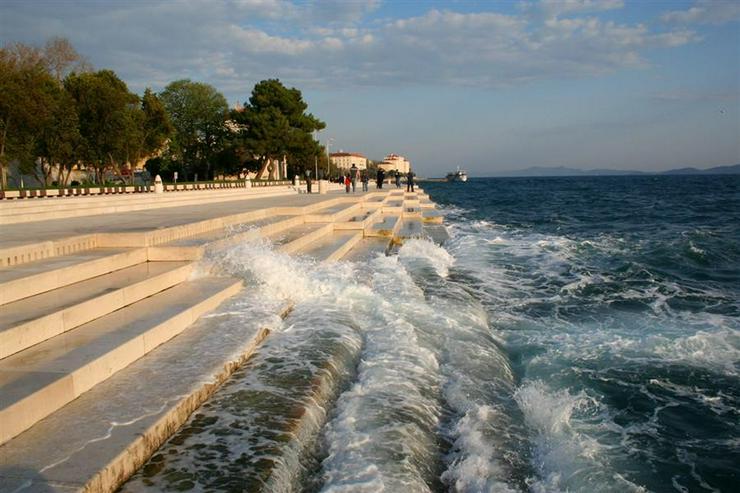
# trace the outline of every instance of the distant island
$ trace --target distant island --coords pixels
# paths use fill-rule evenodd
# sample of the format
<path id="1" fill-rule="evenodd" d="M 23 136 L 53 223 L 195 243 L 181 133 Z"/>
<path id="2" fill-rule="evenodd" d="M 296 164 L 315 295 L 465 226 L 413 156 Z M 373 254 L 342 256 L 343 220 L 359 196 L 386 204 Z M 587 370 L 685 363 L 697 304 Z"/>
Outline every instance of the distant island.
<path id="1" fill-rule="evenodd" d="M 490 175 L 492 177 L 553 177 L 576 176 L 615 176 L 638 175 L 731 175 L 740 174 L 740 164 L 721 166 L 704 169 L 689 167 L 657 172 L 647 172 L 632 170 L 596 169 L 585 170 L 560 166 L 561 167 L 531 167 L 520 170 L 513 170 L 497 172 Z"/>

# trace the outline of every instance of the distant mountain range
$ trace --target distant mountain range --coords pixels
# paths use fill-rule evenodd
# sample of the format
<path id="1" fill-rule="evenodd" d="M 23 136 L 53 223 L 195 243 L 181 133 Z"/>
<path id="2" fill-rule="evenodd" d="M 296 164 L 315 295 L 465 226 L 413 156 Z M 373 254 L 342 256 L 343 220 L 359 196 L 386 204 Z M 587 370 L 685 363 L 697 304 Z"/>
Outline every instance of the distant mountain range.
<path id="1" fill-rule="evenodd" d="M 740 174 L 740 164 L 735 165 L 721 166 L 705 169 L 701 169 L 690 167 L 657 172 L 646 172 L 631 170 L 595 169 L 586 170 L 564 167 L 532 167 L 520 170 L 514 170 L 498 172 L 491 175 L 497 177 L 543 177 L 574 176 L 614 176 L 637 175 L 729 175 Z"/>

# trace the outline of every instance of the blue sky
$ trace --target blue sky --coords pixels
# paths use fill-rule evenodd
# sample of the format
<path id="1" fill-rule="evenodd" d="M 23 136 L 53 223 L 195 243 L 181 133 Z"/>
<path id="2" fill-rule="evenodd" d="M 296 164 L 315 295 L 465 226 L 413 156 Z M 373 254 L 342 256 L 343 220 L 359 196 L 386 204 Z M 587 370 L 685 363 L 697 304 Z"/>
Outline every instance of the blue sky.
<path id="1" fill-rule="evenodd" d="M 407 155 L 421 175 L 439 175 L 459 164 L 478 176 L 532 166 L 657 170 L 687 166 L 705 167 L 740 163 L 740 1 L 721 0 L 651 1 L 604 0 L 462 1 L 368 0 L 364 1 L 210 0 L 172 1 L 148 0 L 0 0 L 0 43 L 16 41 L 41 45 L 50 36 L 65 36 L 98 68 L 112 68 L 138 93 L 148 86 L 160 91 L 169 81 L 185 78 L 212 83 L 232 104 L 245 101 L 256 81 L 275 77 L 302 90 L 313 113 L 328 123 L 319 140 L 333 139 L 332 149 L 361 152 L 377 160 L 390 151 Z"/>

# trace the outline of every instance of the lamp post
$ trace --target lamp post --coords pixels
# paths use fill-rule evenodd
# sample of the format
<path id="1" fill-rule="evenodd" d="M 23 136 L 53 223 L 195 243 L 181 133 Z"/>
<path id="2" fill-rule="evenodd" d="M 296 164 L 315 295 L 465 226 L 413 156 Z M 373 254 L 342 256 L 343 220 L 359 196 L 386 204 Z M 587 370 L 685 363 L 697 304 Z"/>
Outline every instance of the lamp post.
<path id="1" fill-rule="evenodd" d="M 329 138 L 327 141 L 327 178 L 330 178 L 330 157 L 331 153 L 330 152 L 330 147 L 332 143 L 334 140 L 333 138 Z"/>
<path id="2" fill-rule="evenodd" d="M 315 172 L 314 176 L 317 181 L 319 179 L 318 172 L 318 155 L 315 155 Z M 314 140 L 318 142 L 318 130 L 314 130 Z"/>

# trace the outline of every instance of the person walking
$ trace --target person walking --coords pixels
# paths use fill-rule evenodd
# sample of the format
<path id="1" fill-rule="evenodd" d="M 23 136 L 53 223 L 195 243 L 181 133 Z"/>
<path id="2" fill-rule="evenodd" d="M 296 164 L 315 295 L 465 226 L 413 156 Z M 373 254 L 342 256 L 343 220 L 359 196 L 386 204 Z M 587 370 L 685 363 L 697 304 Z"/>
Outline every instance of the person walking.
<path id="1" fill-rule="evenodd" d="M 362 192 L 367 192 L 369 189 L 368 184 L 369 180 L 369 176 L 367 172 L 363 172 L 361 176 L 362 188 Z"/>
<path id="2" fill-rule="evenodd" d="M 349 175 L 348 175 L 344 177 L 344 182 L 346 190 L 346 193 L 349 194 L 350 192 L 351 181 Z"/>
<path id="3" fill-rule="evenodd" d="M 415 175 L 411 169 L 410 168 L 407 174 L 407 191 L 414 192 L 414 177 Z"/>
<path id="4" fill-rule="evenodd" d="M 305 176 L 307 187 L 307 193 L 310 194 L 312 193 L 311 171 L 311 170 L 306 168 L 305 172 Z"/>
<path id="5" fill-rule="evenodd" d="M 397 169 L 395 172 L 395 183 L 397 188 L 401 188 L 401 174 Z"/>
<path id="6" fill-rule="evenodd" d="M 382 189 L 383 182 L 385 177 L 385 173 L 383 169 L 382 168 L 377 170 L 377 187 L 378 189 Z"/>
<path id="7" fill-rule="evenodd" d="M 352 193 L 356 193 L 356 185 L 357 179 L 359 172 L 359 170 L 356 165 L 353 164 L 350 169 L 350 175 L 351 181 Z"/>

